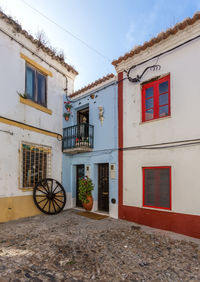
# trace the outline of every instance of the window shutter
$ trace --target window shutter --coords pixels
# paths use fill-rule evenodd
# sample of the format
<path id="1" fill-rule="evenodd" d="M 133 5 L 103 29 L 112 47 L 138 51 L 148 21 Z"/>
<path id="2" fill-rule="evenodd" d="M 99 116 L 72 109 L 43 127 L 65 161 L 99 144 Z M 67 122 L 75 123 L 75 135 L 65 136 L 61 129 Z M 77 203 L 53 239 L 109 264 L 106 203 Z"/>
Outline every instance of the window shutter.
<path id="1" fill-rule="evenodd" d="M 155 207 L 160 208 L 166 208 L 170 209 L 170 169 L 169 167 L 165 168 L 161 168 L 155 167 L 157 168 L 144 168 L 144 205 L 147 206 Z"/>

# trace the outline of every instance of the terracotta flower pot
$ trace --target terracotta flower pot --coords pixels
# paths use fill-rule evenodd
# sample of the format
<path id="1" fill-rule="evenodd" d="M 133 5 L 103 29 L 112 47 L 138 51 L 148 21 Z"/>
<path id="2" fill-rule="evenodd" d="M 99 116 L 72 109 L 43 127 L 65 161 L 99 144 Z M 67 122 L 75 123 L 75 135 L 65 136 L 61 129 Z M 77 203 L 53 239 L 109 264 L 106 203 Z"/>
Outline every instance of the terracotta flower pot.
<path id="1" fill-rule="evenodd" d="M 86 210 L 91 211 L 93 206 L 93 197 L 91 196 L 87 196 L 87 203 L 83 203 L 83 206 Z"/>
<path id="2" fill-rule="evenodd" d="M 68 121 L 69 120 L 69 116 L 65 116 L 65 120 Z"/>

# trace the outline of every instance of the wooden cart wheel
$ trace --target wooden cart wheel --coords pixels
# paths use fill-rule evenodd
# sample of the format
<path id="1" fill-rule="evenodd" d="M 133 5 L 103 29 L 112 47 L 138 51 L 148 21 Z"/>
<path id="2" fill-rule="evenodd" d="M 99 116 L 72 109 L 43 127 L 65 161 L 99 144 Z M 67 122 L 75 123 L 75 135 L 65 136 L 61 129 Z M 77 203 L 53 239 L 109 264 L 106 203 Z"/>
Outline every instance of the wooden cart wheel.
<path id="1" fill-rule="evenodd" d="M 42 212 L 46 214 L 56 214 L 62 211 L 66 203 L 66 193 L 63 187 L 59 182 L 54 179 L 48 178 L 47 178 L 38 182 L 34 188 L 33 192 L 33 196 L 34 202 L 38 209 Z"/>

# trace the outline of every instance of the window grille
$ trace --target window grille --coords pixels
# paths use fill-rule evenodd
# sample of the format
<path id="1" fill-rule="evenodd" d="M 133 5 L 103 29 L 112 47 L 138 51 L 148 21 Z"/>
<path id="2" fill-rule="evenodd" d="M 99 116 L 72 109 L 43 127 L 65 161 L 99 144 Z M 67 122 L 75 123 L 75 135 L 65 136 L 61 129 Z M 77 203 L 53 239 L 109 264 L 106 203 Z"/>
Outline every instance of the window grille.
<path id="1" fill-rule="evenodd" d="M 23 143 L 22 146 L 22 172 L 21 187 L 24 188 L 33 188 L 36 184 L 36 183 L 42 179 L 46 178 L 51 177 L 51 148 L 46 147 Z"/>

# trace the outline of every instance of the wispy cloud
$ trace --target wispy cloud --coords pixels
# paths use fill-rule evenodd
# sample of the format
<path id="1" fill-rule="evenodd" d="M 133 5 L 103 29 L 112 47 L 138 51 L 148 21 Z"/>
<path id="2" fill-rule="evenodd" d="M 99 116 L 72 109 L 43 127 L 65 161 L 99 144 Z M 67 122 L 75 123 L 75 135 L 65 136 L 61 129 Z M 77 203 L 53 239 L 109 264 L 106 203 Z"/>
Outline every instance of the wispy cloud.
<path id="1" fill-rule="evenodd" d="M 163 2 L 162 0 L 158 2 L 153 6 L 152 6 L 150 12 L 149 10 L 145 12 L 136 15 L 132 21 L 130 23 L 127 32 L 125 36 L 126 40 L 126 44 L 128 48 L 132 48 L 136 45 L 139 45 L 148 40 L 155 35 L 155 27 L 157 23 L 157 19 L 160 12 L 162 11 L 163 14 L 162 4 L 163 6 Z M 160 23 L 160 27 L 162 28 L 162 23 Z"/>

